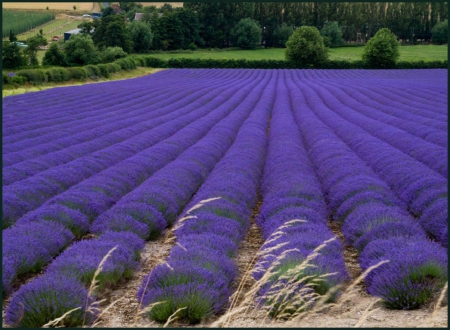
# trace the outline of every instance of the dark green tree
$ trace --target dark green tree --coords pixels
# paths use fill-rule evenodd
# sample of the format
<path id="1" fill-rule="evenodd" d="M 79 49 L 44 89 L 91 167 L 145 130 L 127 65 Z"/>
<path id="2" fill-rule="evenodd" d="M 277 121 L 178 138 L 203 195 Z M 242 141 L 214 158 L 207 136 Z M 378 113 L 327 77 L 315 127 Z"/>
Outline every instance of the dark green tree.
<path id="1" fill-rule="evenodd" d="M 317 28 L 309 26 L 303 26 L 296 29 L 286 43 L 285 56 L 287 60 L 303 67 L 312 66 L 319 66 L 328 60 L 328 50 L 324 44 L 323 38 L 320 34 Z"/>
<path id="2" fill-rule="evenodd" d="M 448 43 L 448 20 L 444 20 L 444 21 L 436 23 L 434 27 L 433 27 L 431 31 L 432 35 L 432 42 L 437 44 L 441 44 Z"/>
<path id="3" fill-rule="evenodd" d="M 99 63 L 99 57 L 95 46 L 90 35 L 74 34 L 64 43 L 63 48 L 67 65 L 72 66 L 92 64 L 96 64 Z"/>
<path id="4" fill-rule="evenodd" d="M 39 46 L 43 46 L 47 45 L 47 41 L 46 40 L 41 34 L 38 34 L 34 36 L 27 39 L 26 42 L 27 46 L 29 46 L 25 49 L 25 53 L 29 58 L 29 64 L 33 66 L 38 65 L 37 54 L 39 47 Z"/>
<path id="5" fill-rule="evenodd" d="M 5 42 L 4 44 L 3 42 L 2 53 L 2 64 L 4 68 L 12 68 L 10 69 L 16 68 L 27 65 L 28 61 L 25 55 L 23 54 L 21 49 L 17 44 L 13 43 L 9 43 Z"/>
<path id="6" fill-rule="evenodd" d="M 253 49 L 260 45 L 261 40 L 262 36 L 262 30 L 258 23 L 254 20 L 250 18 L 241 19 L 231 32 L 231 39 L 234 44 L 239 47 L 245 49 Z"/>
<path id="7" fill-rule="evenodd" d="M 190 10 L 187 10 L 183 8 L 176 8 L 171 11 L 165 11 L 159 19 L 157 13 L 153 13 L 150 18 L 152 31 L 154 35 L 153 44 L 153 49 L 175 50 L 178 49 L 188 49 L 190 44 L 203 45 L 203 41 L 199 35 L 199 26 L 197 14 Z"/>
<path id="8" fill-rule="evenodd" d="M 95 28 L 94 24 L 96 24 L 92 21 L 83 21 L 82 23 L 77 26 L 77 27 L 81 29 L 80 33 L 83 34 L 92 35 L 93 32 Z"/>
<path id="9" fill-rule="evenodd" d="M 101 18 L 100 23 L 96 23 L 98 25 L 92 35 L 92 38 L 95 44 L 101 49 L 105 47 L 121 47 L 126 53 L 131 53 L 133 48 L 133 44 L 129 30 L 127 30 L 124 16 L 120 15 L 109 15 Z"/>
<path id="10" fill-rule="evenodd" d="M 60 50 L 58 45 L 56 44 L 58 43 L 52 43 L 48 50 L 46 52 L 43 59 L 42 64 L 44 65 L 61 66 L 65 66 L 66 64 L 64 56 L 64 53 Z"/>
<path id="11" fill-rule="evenodd" d="M 133 51 L 137 53 L 148 53 L 152 45 L 153 35 L 149 25 L 147 23 L 140 21 L 134 21 L 128 24 L 128 28 L 130 32 L 133 43 Z"/>
<path id="12" fill-rule="evenodd" d="M 329 21 L 324 24 L 324 25 L 320 33 L 323 37 L 328 37 L 330 41 L 332 47 L 336 47 L 340 46 L 344 44 L 344 40 L 342 37 L 342 30 L 338 23 L 339 22 L 333 21 L 334 22 Z"/>
<path id="13" fill-rule="evenodd" d="M 286 43 L 290 36 L 293 34 L 294 30 L 292 25 L 288 25 L 285 23 L 283 23 L 282 26 L 277 26 L 274 31 L 272 36 L 273 44 L 274 47 L 284 48 L 286 47 Z"/>
<path id="14" fill-rule="evenodd" d="M 377 68 L 389 68 L 394 66 L 399 57 L 399 43 L 396 36 L 387 28 L 382 28 L 376 33 L 374 37 L 369 40 L 366 44 L 363 51 L 362 58 L 370 67 Z"/>
<path id="15" fill-rule="evenodd" d="M 14 31 L 10 30 L 9 41 L 12 42 L 16 42 L 18 40 L 16 36 L 13 32 Z"/>
<path id="16" fill-rule="evenodd" d="M 102 19 L 108 17 L 106 16 L 114 15 L 114 9 L 110 6 L 106 7 L 101 11 L 101 17 Z"/>

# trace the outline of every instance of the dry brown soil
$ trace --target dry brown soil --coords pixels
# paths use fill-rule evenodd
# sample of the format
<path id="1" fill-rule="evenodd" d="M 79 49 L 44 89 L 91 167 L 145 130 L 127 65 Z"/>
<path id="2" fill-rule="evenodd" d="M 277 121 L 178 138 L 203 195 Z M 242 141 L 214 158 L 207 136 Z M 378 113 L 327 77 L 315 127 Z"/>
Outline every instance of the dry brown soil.
<path id="1" fill-rule="evenodd" d="M 232 316 L 225 326 L 234 328 L 259 327 L 305 327 L 309 328 L 318 327 L 387 327 L 391 328 L 434 327 L 441 327 L 446 328 L 448 324 L 448 306 L 440 308 L 432 315 L 437 299 L 421 309 L 408 311 L 386 309 L 376 298 L 367 294 L 362 283 L 357 285 L 350 295 L 336 307 L 315 314 L 311 314 L 300 321 L 287 321 L 273 320 L 267 317 L 264 312 L 254 307 L 244 312 Z M 102 316 L 96 327 L 159 327 L 164 326 L 143 317 L 136 317 L 138 302 L 136 296 L 136 292 L 146 274 L 148 274 L 155 265 L 163 263 L 174 243 L 162 238 L 153 242 L 148 242 L 143 254 L 142 269 L 134 274 L 133 278 L 122 287 L 107 294 L 107 301 L 102 305 L 107 306 L 116 299 L 124 298 Z M 244 242 L 239 249 L 237 262 L 239 267 L 240 273 L 235 285 L 235 290 L 241 282 L 243 287 L 239 291 L 238 301 L 240 302 L 255 281 L 250 276 L 245 276 L 243 283 L 242 280 L 254 258 L 264 241 L 261 236 L 261 231 L 254 221 L 254 217 L 258 210 L 260 202 L 259 201 L 252 218 L 252 224 Z M 357 252 L 351 248 L 345 248 L 345 261 L 350 274 L 354 280 L 362 272 L 357 263 Z M 196 325 L 175 321 L 167 326 L 171 327 L 218 327 L 216 321 L 220 317 L 216 316 Z M 332 230 L 342 240 L 343 239 L 338 226 L 330 221 L 329 225 Z"/>

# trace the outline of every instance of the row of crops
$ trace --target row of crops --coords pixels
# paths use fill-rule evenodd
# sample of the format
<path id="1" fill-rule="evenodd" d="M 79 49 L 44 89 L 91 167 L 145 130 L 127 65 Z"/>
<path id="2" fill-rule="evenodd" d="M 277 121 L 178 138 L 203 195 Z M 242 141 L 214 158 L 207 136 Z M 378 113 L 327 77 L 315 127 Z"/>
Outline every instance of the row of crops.
<path id="1" fill-rule="evenodd" d="M 27 31 L 37 27 L 55 19 L 55 13 L 48 11 L 44 12 L 30 11 L 25 11 L 3 10 L 2 13 L 2 38 L 8 37 L 11 31 L 16 35 Z"/>
<path id="2" fill-rule="evenodd" d="M 88 308 L 104 297 L 104 289 L 118 287 L 138 270 L 145 241 L 154 240 L 170 227 L 177 239 L 165 263 L 156 267 L 141 281 L 136 300 L 152 319 L 163 322 L 174 314 L 193 323 L 226 310 L 238 276 L 238 249 L 246 235 L 259 190 L 263 201 L 256 219 L 265 241 L 252 275 L 260 284 L 254 302 L 269 309 L 272 315 L 300 310 L 338 285 L 346 285 L 351 281 L 344 262 L 343 246 L 328 227 L 329 220 L 338 223 L 346 243 L 359 251 L 358 261 L 363 270 L 388 259 L 365 278 L 368 293 L 382 298 L 388 308 L 414 309 L 428 302 L 447 282 L 447 70 L 345 70 L 200 70 L 178 69 L 130 80 L 58 89 L 57 99 L 53 90 L 3 98 L 3 241 L 2 276 L 3 292 L 10 300 L 4 321 L 12 326 L 39 327 L 75 308 L 63 322 L 67 327 L 93 323 L 99 310 Z M 97 266 L 108 253 L 94 293 L 88 294 Z M 305 261 L 321 245 L 312 267 L 305 267 Z M 37 272 L 43 273 L 25 284 L 20 281 Z M 328 297 L 331 302 L 339 295 L 339 290 Z"/>

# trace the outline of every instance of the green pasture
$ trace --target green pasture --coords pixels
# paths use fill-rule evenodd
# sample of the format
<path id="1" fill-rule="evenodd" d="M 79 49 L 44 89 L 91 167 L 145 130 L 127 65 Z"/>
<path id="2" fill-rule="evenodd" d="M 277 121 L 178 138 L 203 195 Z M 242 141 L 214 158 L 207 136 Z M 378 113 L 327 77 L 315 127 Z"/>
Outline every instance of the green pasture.
<path id="1" fill-rule="evenodd" d="M 166 60 L 172 58 L 188 58 L 211 59 L 236 59 L 259 60 L 267 59 L 278 60 L 284 60 L 284 49 L 276 48 L 268 49 L 242 50 L 235 49 L 229 50 L 206 50 L 170 52 L 152 53 L 154 57 Z M 426 61 L 445 60 L 448 58 L 448 49 L 447 45 L 416 45 L 412 46 L 400 46 L 400 61 L 417 61 L 422 60 Z M 343 47 L 339 48 L 329 48 L 329 58 L 332 60 L 346 60 L 350 61 L 361 60 L 361 58 L 364 47 Z"/>

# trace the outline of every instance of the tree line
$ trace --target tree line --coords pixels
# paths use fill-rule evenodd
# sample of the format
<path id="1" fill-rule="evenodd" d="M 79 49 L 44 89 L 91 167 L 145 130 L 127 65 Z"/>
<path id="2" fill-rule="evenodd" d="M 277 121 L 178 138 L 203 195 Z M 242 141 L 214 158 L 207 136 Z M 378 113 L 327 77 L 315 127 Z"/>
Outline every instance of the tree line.
<path id="1" fill-rule="evenodd" d="M 147 53 L 153 50 L 165 50 L 236 47 L 245 48 L 254 48 L 258 46 L 273 47 L 285 47 L 289 38 L 298 27 L 309 26 L 319 30 L 327 47 L 340 46 L 347 42 L 365 43 L 381 29 L 387 28 L 399 39 L 432 41 L 436 43 L 447 43 L 448 17 L 447 3 L 435 2 L 409 2 L 405 3 L 369 2 L 360 3 L 326 2 L 187 2 L 180 8 L 174 8 L 168 3 L 159 8 L 154 6 L 144 7 L 140 3 L 128 2 L 120 2 L 118 6 L 110 6 L 103 9 L 101 18 L 83 22 L 78 26 L 81 30 L 80 34 L 74 35 L 63 45 L 52 44 L 43 61 L 43 65 L 71 66 L 112 62 L 131 53 Z M 11 30 L 10 43 L 3 45 L 3 67 L 15 67 L 27 65 L 37 65 L 36 53 L 39 46 L 47 43 L 41 34 L 27 40 L 28 47 L 23 53 L 14 42 L 16 39 Z M 136 13 L 141 13 L 139 20 L 135 20 Z"/>

